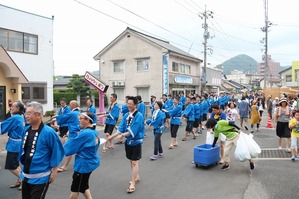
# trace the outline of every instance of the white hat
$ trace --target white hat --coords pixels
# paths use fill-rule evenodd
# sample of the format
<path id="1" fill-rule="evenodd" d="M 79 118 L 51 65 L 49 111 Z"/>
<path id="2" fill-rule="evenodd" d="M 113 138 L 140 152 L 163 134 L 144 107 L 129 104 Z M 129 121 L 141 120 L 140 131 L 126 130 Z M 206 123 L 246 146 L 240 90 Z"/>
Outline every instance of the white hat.
<path id="1" fill-rule="evenodd" d="M 286 105 L 288 103 L 286 98 L 281 98 L 281 99 L 279 102 L 280 107 L 282 102 L 286 102 Z"/>

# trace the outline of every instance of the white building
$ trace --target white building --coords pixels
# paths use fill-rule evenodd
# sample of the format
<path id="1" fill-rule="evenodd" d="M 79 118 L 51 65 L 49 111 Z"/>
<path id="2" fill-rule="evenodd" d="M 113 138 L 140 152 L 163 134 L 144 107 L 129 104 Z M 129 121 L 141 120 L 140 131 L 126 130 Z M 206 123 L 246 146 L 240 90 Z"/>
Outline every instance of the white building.
<path id="1" fill-rule="evenodd" d="M 187 95 L 190 93 L 200 93 L 200 64 L 202 60 L 172 45 L 168 42 L 136 31 L 130 28 L 128 28 L 116 38 L 96 55 L 94 59 L 99 61 L 100 71 L 100 79 L 110 85 L 107 93 L 108 97 L 112 93 L 117 93 L 119 103 L 124 103 L 124 99 L 126 95 L 141 95 L 144 102 L 149 102 L 151 95 L 155 95 L 158 99 L 164 94 L 171 94 L 176 97 L 181 93 Z"/>
<path id="2" fill-rule="evenodd" d="M 53 26 L 53 17 L 49 18 L 2 5 L 0 4 L 1 15 L 0 20 L 0 43 L 4 50 L 0 51 L 4 57 L 5 55 L 5 50 L 8 54 L 8 59 L 0 59 L 0 77 L 5 77 L 0 79 L 0 93 L 4 94 L 0 96 L 2 113 L 7 111 L 7 100 L 10 99 L 15 100 L 20 99 L 24 102 L 37 101 L 43 104 L 44 111 L 53 110 Z M 20 74 L 14 74 L 13 72 L 17 67 L 20 71 Z M 17 81 L 21 79 L 28 79 L 28 83 L 24 83 L 27 81 Z M 9 59 L 15 64 L 7 63 Z M 18 75 L 23 75 L 22 78 Z"/>

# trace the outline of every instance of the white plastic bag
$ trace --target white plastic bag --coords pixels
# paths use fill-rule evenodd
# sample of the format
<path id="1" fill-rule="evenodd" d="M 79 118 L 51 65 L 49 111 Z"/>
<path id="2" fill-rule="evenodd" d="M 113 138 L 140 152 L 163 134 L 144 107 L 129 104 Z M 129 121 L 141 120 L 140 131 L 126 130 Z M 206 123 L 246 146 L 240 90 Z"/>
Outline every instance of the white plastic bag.
<path id="1" fill-rule="evenodd" d="M 247 136 L 246 141 L 247 146 L 250 154 L 252 158 L 255 158 L 259 156 L 257 155 L 261 153 L 261 149 L 258 144 L 254 141 L 253 136 L 252 134 L 251 134 Z"/>
<path id="2" fill-rule="evenodd" d="M 251 157 L 250 153 L 248 149 L 246 138 L 246 135 L 248 138 L 248 135 L 242 132 L 240 132 L 239 139 L 238 139 L 236 148 L 235 152 L 234 156 L 235 154 L 235 160 L 243 162 L 244 161 L 251 159 Z"/>
<path id="3" fill-rule="evenodd" d="M 214 139 L 214 133 L 213 132 L 211 133 L 208 129 L 206 137 L 206 144 L 211 144 L 212 146 Z"/>
<path id="4" fill-rule="evenodd" d="M 227 138 L 223 133 L 220 133 L 219 136 L 219 138 L 221 142 L 225 142 Z"/>

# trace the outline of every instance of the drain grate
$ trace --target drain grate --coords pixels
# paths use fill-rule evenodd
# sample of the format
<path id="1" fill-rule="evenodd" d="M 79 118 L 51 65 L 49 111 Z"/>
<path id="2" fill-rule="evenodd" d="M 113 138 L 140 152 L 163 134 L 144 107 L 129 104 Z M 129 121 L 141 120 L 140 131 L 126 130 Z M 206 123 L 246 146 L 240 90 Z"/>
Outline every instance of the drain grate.
<path id="1" fill-rule="evenodd" d="M 280 150 L 276 149 L 262 149 L 262 151 L 260 155 L 259 153 L 258 159 L 266 159 L 273 160 L 290 159 L 291 157 L 291 153 L 286 152 L 286 150 L 284 149 Z"/>

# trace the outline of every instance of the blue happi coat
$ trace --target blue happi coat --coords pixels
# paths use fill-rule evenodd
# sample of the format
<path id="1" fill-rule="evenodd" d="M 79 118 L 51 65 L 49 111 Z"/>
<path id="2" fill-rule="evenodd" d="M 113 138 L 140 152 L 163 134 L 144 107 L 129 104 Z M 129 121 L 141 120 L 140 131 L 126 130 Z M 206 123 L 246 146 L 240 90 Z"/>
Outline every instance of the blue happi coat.
<path id="1" fill-rule="evenodd" d="M 131 136 L 127 136 L 126 139 L 126 144 L 130 146 L 140 145 L 143 143 L 144 133 L 144 119 L 141 113 L 137 111 L 136 110 L 133 114 L 127 113 L 126 113 L 118 127 L 118 132 L 123 133 L 129 132 Z"/>
<path id="2" fill-rule="evenodd" d="M 9 139 L 8 137 L 8 141 L 6 145 L 6 151 L 15 153 L 19 153 L 20 150 L 22 145 L 21 138 L 22 140 L 22 135 L 25 123 L 24 121 L 24 117 L 23 116 L 19 114 L 16 114 L 14 115 L 0 123 L 0 134 L 3 134 L 8 133 Z"/>
<path id="3" fill-rule="evenodd" d="M 100 166 L 100 158 L 97 152 L 99 147 L 100 142 L 97 131 L 90 128 L 86 128 L 79 132 L 79 134 L 75 137 L 67 140 L 67 141 L 64 146 L 65 154 L 67 156 L 71 155 L 76 154 L 75 159 L 74 167 L 74 171 L 78 172 L 79 173 L 89 173 L 93 171 L 98 167 Z"/>
<path id="4" fill-rule="evenodd" d="M 159 133 L 164 133 L 164 125 L 165 113 L 158 109 L 154 111 L 152 117 L 146 121 L 147 124 L 153 127 L 153 132 L 154 134 Z"/>
<path id="5" fill-rule="evenodd" d="M 180 125 L 180 118 L 182 114 L 182 105 L 180 104 L 176 105 L 174 105 L 172 111 L 171 109 L 168 113 L 171 118 L 170 124 L 171 122 L 171 124 Z"/>
<path id="6" fill-rule="evenodd" d="M 31 126 L 26 127 L 23 131 L 23 137 L 22 142 L 23 144 L 20 151 L 19 158 L 22 165 L 22 171 L 20 176 L 23 181 L 26 174 L 33 175 L 40 175 L 47 172 L 51 172 L 52 168 L 58 167 L 59 164 L 62 160 L 64 156 L 64 150 L 61 142 L 55 130 L 48 126 L 41 123 L 41 130 L 37 138 L 37 142 L 35 144 L 35 149 L 33 155 L 31 158 L 31 162 L 28 167 L 24 168 L 24 164 L 28 161 L 28 157 L 25 157 L 24 145 L 26 147 L 26 135 L 28 131 Z M 50 173 L 42 177 L 38 177 L 28 178 L 28 184 L 43 184 L 49 181 Z M 26 172 L 27 168 L 30 172 Z"/>
<path id="7" fill-rule="evenodd" d="M 120 112 L 119 105 L 116 103 L 115 103 L 110 111 L 109 109 L 108 112 L 105 113 L 109 115 L 106 118 L 105 124 L 116 125 L 117 121 L 119 117 Z"/>
<path id="8" fill-rule="evenodd" d="M 69 133 L 69 138 L 75 137 L 80 130 L 81 130 L 79 120 L 78 118 L 80 113 L 79 109 L 75 109 L 70 112 L 66 114 L 56 116 L 56 121 L 58 125 L 62 125 L 67 124 Z"/>

